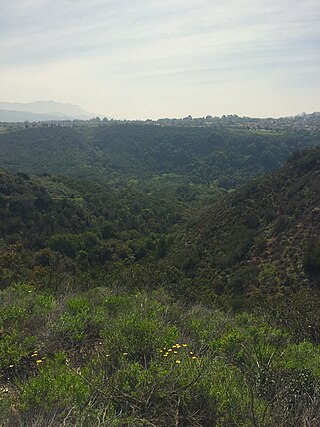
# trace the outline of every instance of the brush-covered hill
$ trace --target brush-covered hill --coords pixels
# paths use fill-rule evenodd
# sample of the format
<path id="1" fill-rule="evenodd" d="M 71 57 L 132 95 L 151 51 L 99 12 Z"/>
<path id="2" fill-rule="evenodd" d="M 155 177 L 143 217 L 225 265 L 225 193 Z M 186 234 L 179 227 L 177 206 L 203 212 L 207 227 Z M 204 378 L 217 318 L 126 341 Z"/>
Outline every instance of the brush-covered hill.
<path id="1" fill-rule="evenodd" d="M 68 127 L 49 126 L 14 130 L 0 134 L 0 166 L 13 172 L 40 173 L 78 177 L 103 182 L 118 179 L 134 179 L 143 180 L 165 174 L 174 174 L 186 177 L 196 183 L 209 184 L 215 181 L 218 186 L 228 189 L 237 187 L 264 173 L 280 167 L 290 154 L 296 150 L 312 146 L 319 142 L 319 135 L 306 131 L 248 131 L 236 129 L 221 129 L 194 127 L 167 127 L 152 125 L 124 124 L 102 124 L 94 126 Z"/>
<path id="2" fill-rule="evenodd" d="M 183 240 L 183 247 L 176 259 L 189 276 L 193 277 L 198 285 L 196 292 L 213 291 L 218 294 L 247 295 L 258 293 L 271 295 L 281 293 L 290 293 L 310 284 L 319 288 L 320 280 L 320 147 L 312 150 L 294 154 L 284 167 L 273 173 L 258 179 L 235 191 L 215 205 L 192 224 Z"/>
<path id="3" fill-rule="evenodd" d="M 53 274 L 58 260 L 62 270 L 79 269 L 83 271 L 107 270 L 117 263 L 131 264 L 137 262 L 156 260 L 165 254 L 167 246 L 167 235 L 171 234 L 188 215 L 189 197 L 185 203 L 183 188 L 190 198 L 195 190 L 184 186 L 173 187 L 171 196 L 169 189 L 165 194 L 160 183 L 153 193 L 144 191 L 133 185 L 114 187 L 88 182 L 68 179 L 62 177 L 29 175 L 21 172 L 14 175 L 0 168 L 0 286 L 5 287 L 18 277 L 23 280 L 42 268 L 52 268 Z M 181 193 L 180 198 L 175 196 L 176 192 Z"/>
<path id="4" fill-rule="evenodd" d="M 309 284 L 317 287 L 320 261 L 319 226 L 320 148 L 293 156 L 285 167 L 248 185 L 213 203 L 217 189 L 212 194 L 203 187 L 174 176 L 154 177 L 143 185 L 133 180 L 115 180 L 112 185 L 51 176 L 37 176 L 0 170 L 0 425 L 4 427 L 23 426 L 108 427 L 133 426 L 236 427 L 320 426 L 320 420 L 320 332 L 319 293 L 307 286 L 296 294 L 291 291 Z M 282 294 L 263 305 L 251 298 L 245 312 L 242 295 L 255 294 L 259 288 L 265 292 Z M 175 267 L 165 255 L 173 251 L 173 242 L 179 242 L 181 263 L 187 275 Z M 186 231 L 182 226 L 193 216 L 194 221 Z M 228 304 L 227 311 L 222 310 L 223 303 Z M 198 212 L 206 207 L 206 214 Z"/>

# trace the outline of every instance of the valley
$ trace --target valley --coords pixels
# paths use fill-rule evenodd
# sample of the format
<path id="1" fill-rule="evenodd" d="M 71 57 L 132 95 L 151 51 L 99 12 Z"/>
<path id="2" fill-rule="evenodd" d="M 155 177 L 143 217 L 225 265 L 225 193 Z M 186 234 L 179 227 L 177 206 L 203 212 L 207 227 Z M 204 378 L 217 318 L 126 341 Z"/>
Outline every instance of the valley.
<path id="1" fill-rule="evenodd" d="M 170 122 L 152 123 L 90 121 L 31 125 L 2 123 L 0 140 L 0 426 L 74 426 L 139 427 L 145 426 L 290 427 L 319 425 L 320 403 L 320 183 L 319 116 L 311 116 L 279 121 L 275 129 L 267 129 L 270 123 L 241 120 L 233 115 L 225 119 L 183 123 Z M 305 120 L 309 124 L 296 127 Z"/>

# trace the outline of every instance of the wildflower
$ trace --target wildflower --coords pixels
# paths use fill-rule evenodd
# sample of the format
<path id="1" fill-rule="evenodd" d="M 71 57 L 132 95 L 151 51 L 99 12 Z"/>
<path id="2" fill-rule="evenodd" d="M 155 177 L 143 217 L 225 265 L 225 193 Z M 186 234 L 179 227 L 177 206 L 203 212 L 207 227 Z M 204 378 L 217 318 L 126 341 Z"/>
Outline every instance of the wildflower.
<path id="1" fill-rule="evenodd" d="M 191 355 L 193 355 L 193 352 L 191 351 L 188 353 Z"/>
<path id="2" fill-rule="evenodd" d="M 31 357 L 37 357 L 37 352 L 36 352 L 32 354 Z"/>
<path id="3" fill-rule="evenodd" d="M 128 354 L 129 353 L 125 352 L 124 351 L 123 356 L 127 356 Z"/>
<path id="4" fill-rule="evenodd" d="M 176 360 L 175 363 L 177 364 L 181 364 L 181 361 L 180 360 Z"/>
<path id="5" fill-rule="evenodd" d="M 172 348 L 176 348 L 176 345 L 173 345 Z"/>
<path id="6" fill-rule="evenodd" d="M 9 365 L 9 368 L 13 368 L 15 366 L 13 365 Z"/>
<path id="7" fill-rule="evenodd" d="M 40 359 L 39 359 L 37 360 L 36 361 L 37 366 L 38 365 L 44 361 Z"/>
<path id="8" fill-rule="evenodd" d="M 168 349 L 168 352 L 172 352 L 172 349 Z"/>
<path id="9" fill-rule="evenodd" d="M 182 344 L 183 347 L 187 347 L 188 345 L 184 343 L 185 344 Z"/>
<path id="10" fill-rule="evenodd" d="M 174 351 L 174 354 L 178 354 L 178 351 Z"/>
<path id="11" fill-rule="evenodd" d="M 161 349 L 158 351 L 161 353 L 164 351 Z"/>
<path id="12" fill-rule="evenodd" d="M 192 360 L 196 360 L 197 358 L 198 357 L 194 356 L 193 355 Z"/>
<path id="13" fill-rule="evenodd" d="M 169 356 L 168 355 L 168 353 L 166 353 L 162 356 L 165 357 Z"/>
<path id="14" fill-rule="evenodd" d="M 181 346 L 180 344 L 176 344 L 176 348 L 178 349 L 182 347 Z"/>

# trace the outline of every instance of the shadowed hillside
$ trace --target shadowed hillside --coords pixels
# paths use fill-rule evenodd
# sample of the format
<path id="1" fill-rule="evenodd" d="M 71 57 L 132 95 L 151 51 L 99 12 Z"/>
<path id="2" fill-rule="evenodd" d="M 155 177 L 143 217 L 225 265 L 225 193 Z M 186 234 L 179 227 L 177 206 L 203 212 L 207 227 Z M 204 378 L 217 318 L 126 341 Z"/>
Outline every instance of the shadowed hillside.
<path id="1" fill-rule="evenodd" d="M 184 241 L 188 248 L 183 251 L 183 269 L 201 285 L 219 294 L 252 294 L 259 292 L 271 295 L 277 293 L 288 293 L 296 291 L 305 285 L 311 283 L 318 287 L 320 279 L 320 148 L 295 154 L 283 168 L 272 174 L 261 178 L 239 189 L 215 205 L 191 226 Z"/>

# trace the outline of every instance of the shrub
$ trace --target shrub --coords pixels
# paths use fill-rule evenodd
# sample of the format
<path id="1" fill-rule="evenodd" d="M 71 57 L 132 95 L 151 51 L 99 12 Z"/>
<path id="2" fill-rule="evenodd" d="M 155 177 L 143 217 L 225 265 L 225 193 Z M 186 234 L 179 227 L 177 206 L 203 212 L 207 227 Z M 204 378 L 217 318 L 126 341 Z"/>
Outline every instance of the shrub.
<path id="1" fill-rule="evenodd" d="M 33 348 L 36 341 L 36 336 L 26 336 L 24 332 L 13 331 L 11 334 L 5 334 L 1 337 L 0 342 L 0 369 L 12 370 L 16 370 L 17 366 L 22 360 L 30 354 Z"/>
<path id="2" fill-rule="evenodd" d="M 167 344 L 173 344 L 178 338 L 178 332 L 175 326 L 164 326 L 155 318 L 149 318 L 138 313 L 134 313 L 129 315 L 123 316 L 102 332 L 105 348 L 113 357 L 117 358 L 127 352 L 129 359 L 140 361 L 143 363 L 150 361 L 151 357 L 156 354 L 157 350 Z"/>
<path id="3" fill-rule="evenodd" d="M 51 331 L 59 340 L 62 344 L 68 347 L 78 346 L 89 336 L 95 333 L 95 330 L 92 326 L 92 321 L 93 311 L 89 300 L 83 297 L 73 297 L 66 301 L 66 312 L 64 312 L 56 322 L 51 325 Z"/>
<path id="4" fill-rule="evenodd" d="M 40 366 L 38 375 L 31 379 L 25 384 L 20 384 L 21 394 L 20 407 L 23 411 L 36 413 L 38 411 L 49 411 L 54 408 L 63 412 L 73 405 L 79 405 L 85 402 L 89 395 L 89 388 L 86 382 L 72 369 L 67 366 L 65 355 L 62 353 L 56 355 L 54 359 L 48 360 L 44 366 Z"/>

